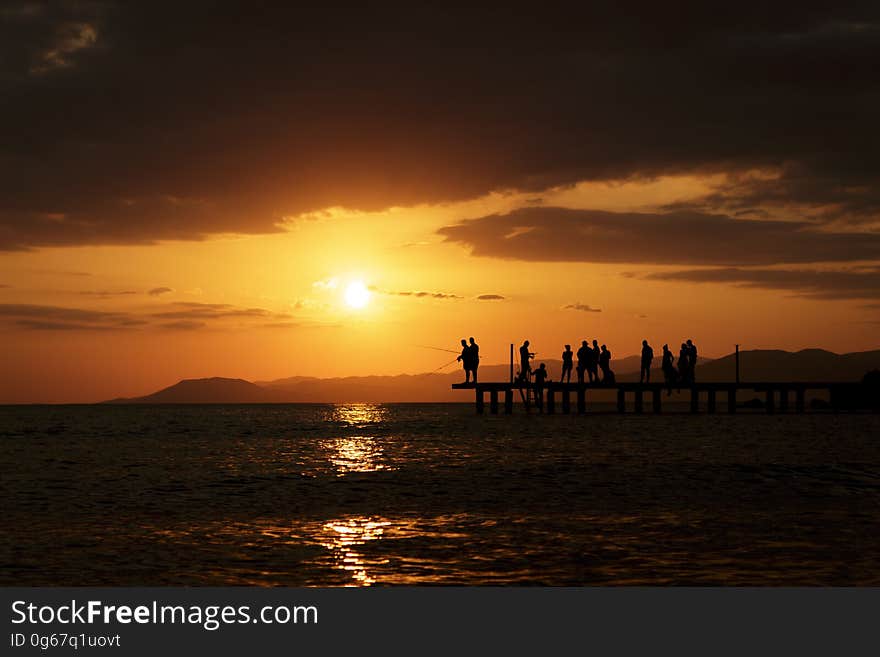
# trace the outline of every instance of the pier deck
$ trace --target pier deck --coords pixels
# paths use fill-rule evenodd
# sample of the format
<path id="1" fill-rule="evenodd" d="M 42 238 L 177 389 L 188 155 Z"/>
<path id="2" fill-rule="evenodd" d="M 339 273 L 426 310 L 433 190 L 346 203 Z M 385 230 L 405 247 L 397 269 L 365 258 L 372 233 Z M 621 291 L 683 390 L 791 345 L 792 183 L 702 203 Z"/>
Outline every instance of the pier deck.
<path id="1" fill-rule="evenodd" d="M 633 397 L 633 412 L 642 413 L 645 409 L 645 398 L 649 396 L 652 413 L 661 413 L 663 396 L 668 387 L 663 383 L 616 382 L 612 384 L 547 382 L 543 387 L 542 405 L 530 400 L 529 391 L 535 391 L 533 383 L 515 382 L 484 382 L 451 384 L 454 390 L 470 389 L 475 391 L 476 413 L 484 413 L 485 393 L 488 392 L 490 413 L 497 414 L 499 410 L 499 393 L 503 393 L 504 414 L 512 413 L 515 390 L 528 408 L 533 404 L 546 413 L 551 414 L 557 412 L 557 396 L 561 404 L 561 413 L 571 413 L 573 394 L 576 400 L 576 413 L 586 413 L 589 394 L 593 391 L 616 390 L 618 413 L 626 413 L 628 394 Z M 727 413 L 737 412 L 737 392 L 747 391 L 764 396 L 764 408 L 767 413 L 790 411 L 790 397 L 793 393 L 793 410 L 798 413 L 805 412 L 806 391 L 823 391 L 828 393 L 830 408 L 835 411 L 852 407 L 851 400 L 861 399 L 864 388 L 860 382 L 797 382 L 701 382 L 671 389 L 690 393 L 690 412 L 699 413 L 701 402 L 704 397 L 706 413 L 716 413 L 718 396 L 723 396 Z"/>

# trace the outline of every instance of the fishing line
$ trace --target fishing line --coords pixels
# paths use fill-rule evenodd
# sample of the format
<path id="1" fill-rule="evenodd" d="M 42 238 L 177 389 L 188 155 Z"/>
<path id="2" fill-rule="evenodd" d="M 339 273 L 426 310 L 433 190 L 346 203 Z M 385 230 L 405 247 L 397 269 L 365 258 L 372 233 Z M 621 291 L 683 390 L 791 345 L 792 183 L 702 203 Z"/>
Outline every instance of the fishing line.
<path id="1" fill-rule="evenodd" d="M 456 350 L 451 350 L 432 346 L 420 345 L 414 345 L 414 346 L 422 348 L 434 350 L 447 352 L 450 353 L 454 353 L 458 354 L 460 352 Z"/>

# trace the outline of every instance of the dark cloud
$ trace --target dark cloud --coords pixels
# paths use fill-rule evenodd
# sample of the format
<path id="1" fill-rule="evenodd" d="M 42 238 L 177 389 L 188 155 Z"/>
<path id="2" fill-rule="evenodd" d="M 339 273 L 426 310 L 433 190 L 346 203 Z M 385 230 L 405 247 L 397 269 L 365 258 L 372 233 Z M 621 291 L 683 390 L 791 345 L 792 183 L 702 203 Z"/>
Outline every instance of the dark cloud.
<path id="1" fill-rule="evenodd" d="M 97 311 L 85 309 L 25 304 L 0 304 L 0 321 L 5 320 L 20 328 L 35 330 L 97 330 L 120 329 L 132 326 L 131 322 L 137 320 L 126 313 Z"/>
<path id="2" fill-rule="evenodd" d="M 476 297 L 477 300 L 485 301 L 498 300 L 505 300 L 507 297 L 497 294 L 482 294 Z"/>
<path id="3" fill-rule="evenodd" d="M 389 292 L 385 293 L 396 296 L 423 298 L 444 299 L 459 299 L 463 298 L 462 296 L 450 293 L 438 292 L 416 291 L 398 291 L 396 292 Z"/>
<path id="4" fill-rule="evenodd" d="M 202 329 L 208 325 L 204 322 L 189 320 L 178 320 L 180 321 L 171 322 L 160 325 L 162 329 L 175 330 L 183 330 L 185 331 Z"/>
<path id="5" fill-rule="evenodd" d="M 706 283 L 725 283 L 751 288 L 786 290 L 803 297 L 827 300 L 844 299 L 880 299 L 880 267 L 838 271 L 758 269 L 722 268 L 652 273 L 641 277 L 646 279 L 655 280 Z"/>
<path id="6" fill-rule="evenodd" d="M 172 310 L 142 314 L 130 312 L 109 312 L 89 309 L 23 304 L 0 304 L 0 321 L 25 329 L 38 330 L 116 330 L 155 327 L 178 330 L 192 330 L 206 327 L 211 323 L 222 328 L 224 320 L 235 319 L 252 322 L 281 321 L 289 319 L 289 315 L 256 308 L 241 308 L 226 304 L 178 303 L 169 305 Z"/>
<path id="7" fill-rule="evenodd" d="M 770 195 L 792 204 L 832 201 L 841 212 L 869 222 L 880 198 L 878 51 L 878 3 L 820 3 L 807 0 L 795 8 L 768 2 L 708 3 L 622 5 L 583 3 L 559 11 L 428 4 L 325 6 L 273 2 L 251 12 L 236 2 L 111 2 L 5 3 L 0 24 L 0 145 L 0 250 L 75 244 L 148 243 L 165 239 L 196 239 L 223 232 L 262 233 L 277 231 L 282 218 L 337 205 L 364 210 L 474 198 L 491 190 L 517 189 L 537 196 L 550 187 L 582 181 L 769 168 L 795 172 L 773 188 L 723 190 L 743 200 L 747 212 Z"/>
<path id="8" fill-rule="evenodd" d="M 148 294 L 152 296 L 160 296 L 164 294 L 169 293 L 175 291 L 171 288 L 167 287 L 156 287 L 148 291 Z"/>
<path id="9" fill-rule="evenodd" d="M 569 309 L 578 311 L 595 313 L 602 312 L 602 310 L 598 308 L 595 308 L 589 305 L 578 303 L 574 304 L 569 304 L 563 307 L 563 309 Z"/>
<path id="10" fill-rule="evenodd" d="M 101 298 L 108 298 L 122 296 L 136 295 L 139 292 L 130 290 L 115 291 L 105 290 L 92 290 L 90 291 L 80 291 L 79 294 L 83 296 L 89 296 Z"/>
<path id="11" fill-rule="evenodd" d="M 276 313 L 260 308 L 241 308 L 229 304 L 188 302 L 177 302 L 170 305 L 175 309 L 151 314 L 153 317 L 161 319 L 188 320 L 208 320 L 228 318 L 267 318 L 288 319 L 289 315 L 281 313 Z"/>
<path id="12" fill-rule="evenodd" d="M 880 234 L 819 232 L 810 223 L 733 219 L 727 216 L 692 212 L 648 213 L 624 213 L 547 207 L 518 209 L 507 214 L 493 214 L 444 227 L 439 231 L 448 241 L 462 244 L 470 248 L 473 255 L 534 261 L 569 261 L 573 262 L 732 265 L 767 265 L 779 263 L 801 263 L 870 260 L 880 259 Z"/>

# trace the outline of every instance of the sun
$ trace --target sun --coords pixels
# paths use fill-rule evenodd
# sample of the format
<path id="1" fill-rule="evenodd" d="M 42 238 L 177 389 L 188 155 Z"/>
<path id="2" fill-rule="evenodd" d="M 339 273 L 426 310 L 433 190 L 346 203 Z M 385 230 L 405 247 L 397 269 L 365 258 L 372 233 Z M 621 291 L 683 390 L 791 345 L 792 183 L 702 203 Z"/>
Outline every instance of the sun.
<path id="1" fill-rule="evenodd" d="M 344 296 L 345 302 L 350 308 L 359 309 L 363 308 L 370 302 L 371 293 L 365 284 L 362 281 L 358 280 L 350 283 L 345 290 Z"/>

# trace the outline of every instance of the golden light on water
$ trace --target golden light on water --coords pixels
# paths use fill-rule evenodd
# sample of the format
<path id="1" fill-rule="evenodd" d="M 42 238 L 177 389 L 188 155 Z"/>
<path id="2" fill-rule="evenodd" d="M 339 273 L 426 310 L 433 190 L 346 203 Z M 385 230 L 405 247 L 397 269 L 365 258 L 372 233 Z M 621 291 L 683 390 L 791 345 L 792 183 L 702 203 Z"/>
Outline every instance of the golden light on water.
<path id="1" fill-rule="evenodd" d="M 339 569 L 350 572 L 354 581 L 348 586 L 370 586 L 377 581 L 367 570 L 368 565 L 372 566 L 381 565 L 387 563 L 387 559 L 374 560 L 367 564 L 364 555 L 355 548 L 368 542 L 381 539 L 387 526 L 391 525 L 390 521 L 363 517 L 353 517 L 348 519 L 328 522 L 323 525 L 322 546 L 330 550 Z"/>

